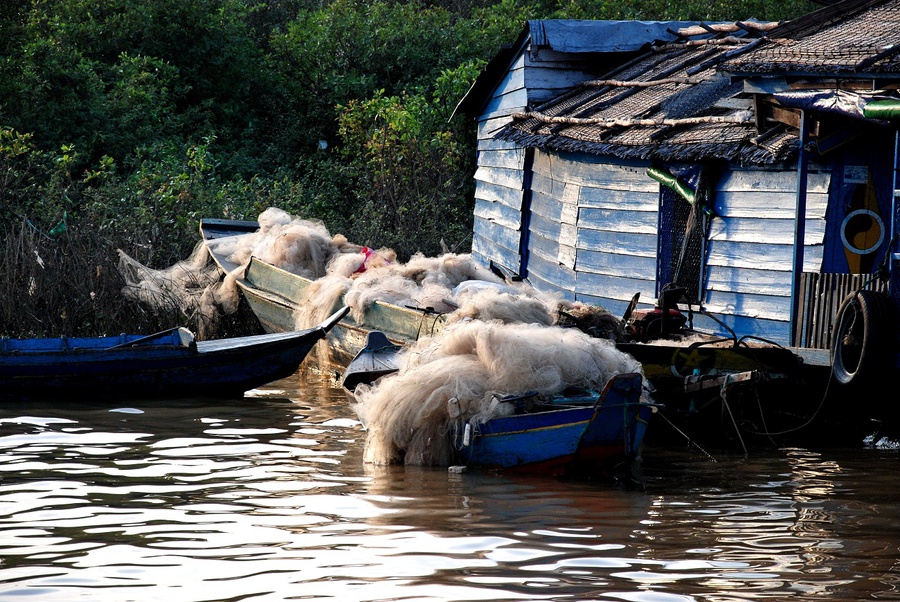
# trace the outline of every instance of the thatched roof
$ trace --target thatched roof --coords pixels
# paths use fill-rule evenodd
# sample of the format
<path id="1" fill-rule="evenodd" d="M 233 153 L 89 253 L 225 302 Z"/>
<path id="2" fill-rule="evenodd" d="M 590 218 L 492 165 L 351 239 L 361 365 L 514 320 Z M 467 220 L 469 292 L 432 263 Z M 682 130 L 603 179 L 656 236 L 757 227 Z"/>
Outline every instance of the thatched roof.
<path id="1" fill-rule="evenodd" d="M 900 0 L 847 0 L 805 15 L 771 31 L 764 42 L 757 48 L 725 62 L 722 67 L 732 74 L 773 74 L 797 76 L 811 75 L 862 76 L 900 74 Z"/>
<path id="2" fill-rule="evenodd" d="M 585 82 L 567 94 L 529 112 L 515 115 L 512 123 L 495 136 L 523 145 L 629 158 L 653 158 L 672 161 L 731 160 L 752 164 L 766 164 L 784 160 L 792 154 L 797 144 L 796 132 L 782 127 L 759 134 L 751 107 L 751 97 L 743 92 L 742 84 L 719 73 L 717 69 L 722 62 L 751 50 L 770 24 L 741 23 L 728 30 L 712 32 L 698 29 L 708 37 L 698 40 L 686 34 L 680 41 L 655 47 L 652 51 L 606 75 L 603 79 Z"/>
<path id="3" fill-rule="evenodd" d="M 845 117 L 862 118 L 864 105 L 874 99 L 900 98 L 900 0 L 844 0 L 783 24 L 736 23 L 731 32 L 703 25 L 695 32 L 685 31 L 679 42 L 662 45 L 595 82 L 585 82 L 571 92 L 527 113 L 516 115 L 512 123 L 498 133 L 497 137 L 530 146 L 621 157 L 683 161 L 725 159 L 748 164 L 769 164 L 790 158 L 798 146 L 796 124 L 771 119 L 771 110 L 761 115 L 742 81 L 747 78 L 771 87 L 766 103 L 796 110 L 804 108 L 823 113 L 839 113 Z M 844 90 L 835 80 L 859 80 Z M 713 38 L 695 39 L 702 32 Z"/>

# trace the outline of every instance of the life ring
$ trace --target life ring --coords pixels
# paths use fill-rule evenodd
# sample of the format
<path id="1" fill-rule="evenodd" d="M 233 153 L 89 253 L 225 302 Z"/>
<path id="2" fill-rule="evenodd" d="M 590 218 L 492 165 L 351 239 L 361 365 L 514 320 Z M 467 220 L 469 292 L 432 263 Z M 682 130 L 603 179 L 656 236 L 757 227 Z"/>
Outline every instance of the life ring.
<path id="1" fill-rule="evenodd" d="M 845 248 L 851 253 L 859 255 L 866 255 L 877 250 L 885 239 L 885 229 L 881 217 L 875 212 L 869 209 L 858 209 L 847 214 L 841 225 L 840 235 Z"/>
<path id="2" fill-rule="evenodd" d="M 873 384 L 880 370 L 889 368 L 894 358 L 892 351 L 894 344 L 895 323 L 890 299 L 886 293 L 868 290 L 862 290 L 847 296 L 842 303 L 836 317 L 830 354 L 833 377 L 836 382 L 846 386 L 863 383 Z"/>

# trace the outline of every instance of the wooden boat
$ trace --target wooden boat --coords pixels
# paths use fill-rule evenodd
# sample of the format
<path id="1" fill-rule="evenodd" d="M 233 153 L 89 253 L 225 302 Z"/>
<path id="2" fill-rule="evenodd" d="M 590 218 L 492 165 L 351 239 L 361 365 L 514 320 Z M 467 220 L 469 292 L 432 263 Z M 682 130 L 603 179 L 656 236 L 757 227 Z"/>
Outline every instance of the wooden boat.
<path id="1" fill-rule="evenodd" d="M 789 350 L 777 347 L 749 347 L 712 343 L 707 346 L 675 340 L 662 340 L 654 343 L 638 342 L 623 343 L 617 346 L 641 362 L 646 378 L 654 385 L 654 398 L 664 406 L 664 422 L 669 424 L 654 430 L 649 438 L 652 443 L 662 445 L 692 443 L 719 449 L 732 448 L 748 453 L 751 448 L 773 446 L 777 441 L 801 444 L 810 442 L 840 445 L 858 443 L 869 431 L 870 422 L 856 417 L 848 423 L 844 406 L 825 402 L 828 391 L 828 368 L 806 365 Z"/>
<path id="2" fill-rule="evenodd" d="M 341 382 L 344 389 L 351 401 L 355 401 L 355 391 L 357 386 L 361 384 L 370 385 L 383 376 L 396 372 L 399 368 L 398 361 L 398 355 L 402 347 L 393 343 L 380 331 L 371 331 L 367 336 L 365 344 L 348 365 L 344 372 Z"/>
<path id="3" fill-rule="evenodd" d="M 616 346 L 641 362 L 645 376 L 655 387 L 654 398 L 666 407 L 666 416 L 677 428 L 654 431 L 654 437 L 701 439 L 706 444 L 731 447 L 738 444 L 746 453 L 751 442 L 772 442 L 774 436 L 787 435 L 796 442 L 808 436 L 820 441 L 824 436 L 836 443 L 860 440 L 868 426 L 866 420 L 849 426 L 843 408 L 825 404 L 830 368 L 827 351 L 784 347 L 746 334 L 740 336 L 723 324 L 725 334 L 715 335 L 692 328 L 691 320 L 677 308 L 684 290 L 674 288 L 661 294 L 660 305 L 649 311 L 633 311 L 637 294 L 623 316 L 627 339 Z M 807 428 L 811 415 L 816 420 L 815 428 Z"/>
<path id="4" fill-rule="evenodd" d="M 368 332 L 379 330 L 394 344 L 403 345 L 425 336 L 439 333 L 443 329 L 444 317 L 429 308 L 417 308 L 376 301 L 366 311 L 360 324 L 351 314 L 337 325 L 328 340 L 330 363 L 344 368 L 364 346 Z M 312 280 L 289 272 L 253 256 L 235 282 L 265 331 L 271 333 L 295 330 L 295 315 L 301 306 L 308 301 Z M 254 233 L 258 228 L 258 222 L 214 219 L 203 219 L 200 225 L 201 236 L 212 258 L 226 274 L 242 267 L 226 258 L 221 249 L 234 242 L 229 238 Z M 337 300 L 334 309 L 343 305 L 342 300 Z"/>
<path id="5" fill-rule="evenodd" d="M 196 341 L 187 329 L 176 328 L 145 336 L 123 334 L 115 337 L 32 339 L 0 339 L 0 399 L 63 398 L 67 399 L 225 397 L 242 396 L 245 391 L 291 375 L 296 371 L 316 342 L 324 338 L 347 313 L 348 308 L 342 308 L 316 327 L 306 330 L 204 341 Z"/>
<path id="6" fill-rule="evenodd" d="M 643 377 L 637 373 L 616 375 L 608 381 L 602 392 L 587 390 L 567 391 L 539 403 L 533 393 L 503 398 L 499 401 L 513 408 L 513 414 L 492 419 L 485 423 L 476 425 L 465 422 L 455 426 L 452 436 L 458 463 L 466 466 L 551 474 L 571 473 L 597 475 L 611 474 L 616 468 L 629 463 L 638 456 L 651 416 L 661 406 L 641 400 Z M 378 331 L 369 334 L 367 343 L 345 370 L 342 383 L 350 402 L 356 401 L 356 387 L 361 384 L 371 385 L 380 378 L 397 371 L 400 348 L 392 344 Z"/>
<path id="7" fill-rule="evenodd" d="M 532 403 L 526 398 L 517 398 L 501 401 L 514 404 L 513 415 L 494 418 L 480 425 L 464 424 L 455 429 L 454 446 L 461 464 L 474 467 L 509 469 L 547 473 L 607 474 L 637 458 L 652 414 L 657 410 L 657 405 L 641 401 L 642 375 L 635 373 L 617 375 L 610 379 L 602 392 L 588 391 L 558 395 L 548 403 Z"/>

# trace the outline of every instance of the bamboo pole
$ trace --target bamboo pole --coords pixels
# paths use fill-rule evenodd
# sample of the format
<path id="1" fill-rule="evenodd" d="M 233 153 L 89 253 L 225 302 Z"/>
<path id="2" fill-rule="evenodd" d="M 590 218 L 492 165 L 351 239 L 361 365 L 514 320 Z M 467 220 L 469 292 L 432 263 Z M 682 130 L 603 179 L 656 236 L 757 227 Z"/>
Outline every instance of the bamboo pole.
<path id="1" fill-rule="evenodd" d="M 659 126 L 677 126 L 711 124 L 749 124 L 754 123 L 752 111 L 741 111 L 730 115 L 716 116 L 705 116 L 685 118 L 636 119 L 606 118 L 602 117 L 592 118 L 582 118 L 551 116 L 536 112 L 521 112 L 513 114 L 513 119 L 535 119 L 543 123 L 552 124 L 575 125 L 593 125 L 603 127 Z"/>
<path id="2" fill-rule="evenodd" d="M 694 85 L 699 84 L 706 80 L 702 78 L 677 77 L 667 78 L 655 80 L 638 81 L 616 80 L 589 80 L 579 84 L 584 87 L 639 87 L 643 88 L 669 84 L 679 84 Z"/>
<path id="3" fill-rule="evenodd" d="M 726 23 L 697 25 L 679 29 L 675 32 L 682 37 L 689 37 L 699 35 L 707 35 L 711 33 L 729 33 L 741 30 L 753 30 L 761 32 L 767 32 L 781 24 L 780 22 L 763 22 L 744 21 L 737 23 Z"/>

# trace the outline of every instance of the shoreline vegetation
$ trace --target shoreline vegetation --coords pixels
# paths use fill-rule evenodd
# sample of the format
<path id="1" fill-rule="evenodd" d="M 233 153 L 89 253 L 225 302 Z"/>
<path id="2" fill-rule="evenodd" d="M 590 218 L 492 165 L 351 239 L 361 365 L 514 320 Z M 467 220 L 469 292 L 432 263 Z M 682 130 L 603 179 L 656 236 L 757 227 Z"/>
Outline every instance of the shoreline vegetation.
<path id="1" fill-rule="evenodd" d="M 469 252 L 472 221 L 476 132 L 471 119 L 449 117 L 482 68 L 504 44 L 513 42 L 528 18 L 594 19 L 785 20 L 819 8 L 807 0 L 735 0 L 711 5 L 691 0 L 674 7 L 662 0 L 564 3 L 476 0 L 453 2 L 271 0 L 253 4 L 240 0 L 117 0 L 87 4 L 78 0 L 9 0 L 0 6 L 0 290 L 0 337 L 97 336 L 126 332 L 149 333 L 180 325 L 213 337 L 250 334 L 257 326 L 245 307 L 210 329 L 175 304 L 161 311 L 125 299 L 118 250 L 144 265 L 160 270 L 188 258 L 199 241 L 198 225 L 201 218 L 252 219 L 271 206 L 319 222 L 357 244 L 394 250 L 402 262 L 417 253 Z"/>

